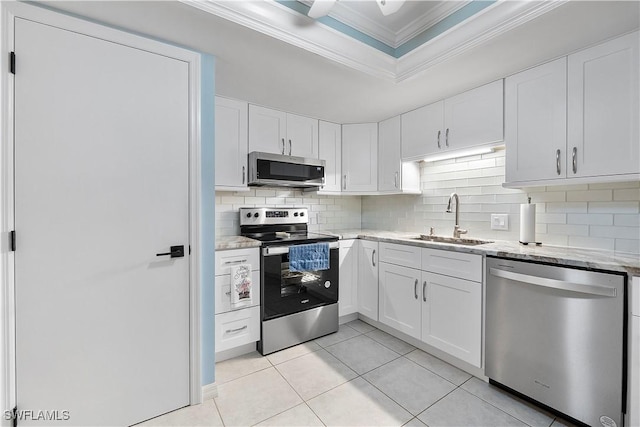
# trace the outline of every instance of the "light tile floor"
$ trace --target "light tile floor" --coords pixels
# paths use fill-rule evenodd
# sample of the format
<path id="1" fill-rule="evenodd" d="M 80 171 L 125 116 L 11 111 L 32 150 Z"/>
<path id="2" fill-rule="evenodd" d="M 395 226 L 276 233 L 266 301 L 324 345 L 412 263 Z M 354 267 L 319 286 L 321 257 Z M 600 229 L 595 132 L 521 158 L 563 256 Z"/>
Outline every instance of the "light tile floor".
<path id="1" fill-rule="evenodd" d="M 337 333 L 263 357 L 256 352 L 216 364 L 217 398 L 148 421 L 143 425 L 182 426 L 425 426 L 514 426 L 551 427 L 570 426 L 567 422 L 504 392 L 400 340 L 361 321 L 357 320 L 341 326 Z"/>

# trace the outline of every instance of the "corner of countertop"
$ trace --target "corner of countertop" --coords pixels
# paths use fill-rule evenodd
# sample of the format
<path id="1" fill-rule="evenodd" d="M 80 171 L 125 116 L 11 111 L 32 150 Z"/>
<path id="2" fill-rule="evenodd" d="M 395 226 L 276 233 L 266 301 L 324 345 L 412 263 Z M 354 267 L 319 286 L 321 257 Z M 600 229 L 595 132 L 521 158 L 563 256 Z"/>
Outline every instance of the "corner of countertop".
<path id="1" fill-rule="evenodd" d="M 241 236 L 221 236 L 216 238 L 216 251 L 221 250 L 226 250 L 246 248 L 252 248 L 261 246 L 261 242 L 257 240 Z"/>

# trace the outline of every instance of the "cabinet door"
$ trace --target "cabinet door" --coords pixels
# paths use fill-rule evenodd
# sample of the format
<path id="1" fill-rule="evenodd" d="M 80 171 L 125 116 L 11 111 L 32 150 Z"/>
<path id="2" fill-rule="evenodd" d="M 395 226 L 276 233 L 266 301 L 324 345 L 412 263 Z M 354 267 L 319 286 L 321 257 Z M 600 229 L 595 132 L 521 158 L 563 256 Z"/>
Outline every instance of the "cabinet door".
<path id="1" fill-rule="evenodd" d="M 424 292 L 422 296 L 422 340 L 428 344 L 448 353 L 477 367 L 481 367 L 482 312 L 482 283 L 474 282 L 428 272 L 423 272 L 422 281 L 422 288 Z"/>
<path id="2" fill-rule="evenodd" d="M 552 62 L 530 69 L 507 78 L 505 82 L 505 133 L 506 155 L 506 182 L 514 182 L 561 178 L 566 175 L 565 163 L 566 155 L 566 79 L 566 58 L 561 58 Z"/>
<path id="3" fill-rule="evenodd" d="M 399 191 L 401 188 L 402 172 L 401 161 L 401 121 L 400 116 L 397 116 L 379 123 L 378 156 L 378 191 Z"/>
<path id="4" fill-rule="evenodd" d="M 358 240 L 354 239 L 340 241 L 339 258 L 339 317 L 358 312 L 358 300 L 357 296 L 358 286 L 358 248 L 357 244 Z"/>
<path id="5" fill-rule="evenodd" d="M 286 113 L 287 129 L 285 153 L 289 155 L 308 158 L 318 158 L 318 120 L 293 114 Z"/>
<path id="6" fill-rule="evenodd" d="M 286 113 L 279 111 L 253 105 L 249 105 L 249 152 L 257 151 L 278 154 L 285 154 L 285 149 L 289 149 L 288 145 L 285 141 L 286 131 Z"/>
<path id="7" fill-rule="evenodd" d="M 502 141 L 503 137 L 503 80 L 494 82 L 444 100 L 444 115 L 445 119 L 444 144 L 444 149 L 458 149 L 478 145 Z"/>
<path id="8" fill-rule="evenodd" d="M 406 113 L 401 115 L 401 154 L 402 160 L 420 160 L 430 154 L 438 153 L 444 146 L 444 102 L 440 101 L 433 104 L 428 105 Z"/>
<path id="9" fill-rule="evenodd" d="M 378 321 L 378 243 L 359 239 L 358 244 L 359 249 L 358 258 L 359 269 L 358 270 L 358 288 L 357 292 L 358 300 L 358 312 L 374 320 Z"/>
<path id="10" fill-rule="evenodd" d="M 215 180 L 216 189 L 223 187 L 234 187 L 231 189 L 240 189 L 247 188 L 247 166 L 248 144 L 248 106 L 246 102 L 217 97 L 215 97 Z"/>
<path id="11" fill-rule="evenodd" d="M 640 173 L 639 105 L 639 81 L 638 31 L 568 56 L 568 134 L 567 177 L 573 177 Z"/>
<path id="12" fill-rule="evenodd" d="M 342 175 L 341 173 L 342 169 L 341 161 L 342 155 L 342 134 L 341 125 L 322 121 L 319 121 L 319 158 L 326 161 L 325 170 L 325 184 L 320 191 L 326 191 L 337 192 L 341 191 Z"/>
<path id="13" fill-rule="evenodd" d="M 379 321 L 399 331 L 416 338 L 421 339 L 421 305 L 420 301 L 421 285 L 421 270 L 385 263 L 380 263 L 379 274 Z"/>
<path id="14" fill-rule="evenodd" d="M 347 124 L 342 126 L 342 145 L 343 191 L 348 192 L 356 192 L 377 191 L 377 170 L 378 158 L 377 154 L 378 136 L 378 132 L 377 123 L 367 123 L 363 124 Z"/>

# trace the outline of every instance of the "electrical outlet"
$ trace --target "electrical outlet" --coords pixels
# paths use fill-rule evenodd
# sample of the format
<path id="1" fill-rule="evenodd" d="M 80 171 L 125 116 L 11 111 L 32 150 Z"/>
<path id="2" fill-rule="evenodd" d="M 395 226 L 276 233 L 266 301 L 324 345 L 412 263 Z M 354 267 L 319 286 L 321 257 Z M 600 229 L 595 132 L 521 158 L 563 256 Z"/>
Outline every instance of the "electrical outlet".
<path id="1" fill-rule="evenodd" d="M 491 229 L 494 230 L 508 230 L 509 228 L 508 214 L 491 214 Z"/>

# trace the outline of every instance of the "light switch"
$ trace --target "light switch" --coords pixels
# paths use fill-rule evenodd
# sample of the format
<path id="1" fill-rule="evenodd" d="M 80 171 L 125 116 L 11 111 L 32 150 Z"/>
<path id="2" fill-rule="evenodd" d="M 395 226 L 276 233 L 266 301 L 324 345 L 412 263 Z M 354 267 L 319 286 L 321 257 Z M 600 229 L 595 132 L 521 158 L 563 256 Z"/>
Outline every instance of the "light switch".
<path id="1" fill-rule="evenodd" d="M 491 229 L 494 230 L 507 230 L 509 229 L 508 218 L 508 214 L 491 214 Z"/>

